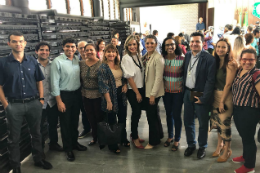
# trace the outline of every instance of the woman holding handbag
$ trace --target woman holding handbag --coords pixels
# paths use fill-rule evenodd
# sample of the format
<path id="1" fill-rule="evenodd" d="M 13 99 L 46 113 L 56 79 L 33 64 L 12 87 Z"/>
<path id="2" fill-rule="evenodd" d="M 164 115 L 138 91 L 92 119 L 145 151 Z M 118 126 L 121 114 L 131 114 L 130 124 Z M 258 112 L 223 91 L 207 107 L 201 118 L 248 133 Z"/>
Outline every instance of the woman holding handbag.
<path id="1" fill-rule="evenodd" d="M 151 149 L 155 146 L 159 144 L 162 137 L 161 132 L 162 134 L 160 119 L 158 115 L 158 103 L 160 99 L 164 94 L 163 74 L 164 72 L 164 60 L 162 56 L 156 51 L 157 44 L 158 42 L 157 38 L 153 35 L 149 35 L 145 37 L 145 45 L 147 52 L 143 57 L 144 74 L 144 80 L 145 96 L 143 99 L 146 111 L 148 123 L 149 125 L 149 142 L 145 148 L 146 149 Z"/>
<path id="2" fill-rule="evenodd" d="M 234 117 L 234 121 L 239 134 L 241 136 L 243 145 L 243 155 L 238 157 L 233 158 L 232 161 L 236 163 L 245 163 L 241 167 L 235 170 L 235 173 L 251 173 L 255 172 L 254 170 L 256 161 L 256 157 L 257 149 L 254 136 L 255 136 L 256 128 L 257 125 L 260 120 L 260 108 L 259 104 L 260 86 L 260 75 L 259 70 L 255 68 L 257 57 L 255 49 L 246 49 L 242 51 L 240 58 L 240 62 L 241 68 L 238 72 L 233 83 L 232 88 L 233 99 L 234 111 L 233 113 Z"/>
<path id="3" fill-rule="evenodd" d="M 108 116 L 108 121 L 111 125 L 116 123 L 116 115 L 118 119 L 118 122 L 124 125 L 122 132 L 121 139 L 121 144 L 126 147 L 130 147 L 130 143 L 127 139 L 126 128 L 127 104 L 126 94 L 127 90 L 127 86 L 123 79 L 123 72 L 120 66 L 120 63 L 118 59 L 118 51 L 114 45 L 110 44 L 105 47 L 104 53 L 103 64 L 100 66 L 98 76 L 99 92 L 102 94 L 101 109 L 106 116 Z M 120 150 L 117 143 L 112 145 L 108 145 L 109 149 L 114 152 L 118 154 Z"/>
<path id="4" fill-rule="evenodd" d="M 216 48 L 214 54 L 216 61 L 217 67 L 216 80 L 214 94 L 214 100 L 212 113 L 210 118 L 212 126 L 216 126 L 218 130 L 218 142 L 216 150 L 212 155 L 212 157 L 218 157 L 217 162 L 226 162 L 231 155 L 232 152 L 231 147 L 231 119 L 233 111 L 233 107 L 231 87 L 237 72 L 237 64 L 235 60 L 233 60 L 232 54 L 231 45 L 226 38 L 221 38 L 216 44 Z M 223 154 L 221 155 L 222 150 Z"/>
<path id="5" fill-rule="evenodd" d="M 140 142 L 144 142 L 144 140 L 140 139 L 138 135 L 138 126 L 139 120 L 141 116 L 142 106 L 142 101 L 144 97 L 143 78 L 144 71 L 143 69 L 143 65 L 140 56 L 139 46 L 140 46 L 139 42 L 139 38 L 135 37 L 137 36 L 130 35 L 126 40 L 124 45 L 125 53 L 126 53 L 123 57 L 121 64 L 122 69 L 124 72 L 124 76 L 128 81 L 128 88 L 127 97 L 132 109 L 131 124 L 131 129 L 132 133 L 131 134 L 132 140 L 136 148 L 142 149 L 144 148 Z"/>

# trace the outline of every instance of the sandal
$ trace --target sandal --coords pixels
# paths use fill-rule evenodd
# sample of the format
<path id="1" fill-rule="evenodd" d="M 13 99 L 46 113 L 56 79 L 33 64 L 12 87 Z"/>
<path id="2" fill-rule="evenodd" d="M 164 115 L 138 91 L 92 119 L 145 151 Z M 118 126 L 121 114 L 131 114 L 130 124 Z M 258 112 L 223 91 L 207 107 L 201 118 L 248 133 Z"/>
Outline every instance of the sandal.
<path id="1" fill-rule="evenodd" d="M 179 142 L 177 146 L 174 145 L 174 143 L 171 150 L 173 151 L 177 151 L 179 147 L 180 143 Z"/>
<path id="2" fill-rule="evenodd" d="M 173 138 L 169 143 L 168 140 L 165 141 L 164 146 L 165 147 L 171 146 L 169 145 L 173 142 Z"/>
<path id="3" fill-rule="evenodd" d="M 120 148 L 118 148 L 114 150 L 110 150 L 110 151 L 115 153 L 116 154 L 120 154 L 121 153 Z"/>
<path id="4" fill-rule="evenodd" d="M 130 147 L 130 142 L 127 140 L 124 142 L 120 144 L 123 145 L 125 147 Z"/>

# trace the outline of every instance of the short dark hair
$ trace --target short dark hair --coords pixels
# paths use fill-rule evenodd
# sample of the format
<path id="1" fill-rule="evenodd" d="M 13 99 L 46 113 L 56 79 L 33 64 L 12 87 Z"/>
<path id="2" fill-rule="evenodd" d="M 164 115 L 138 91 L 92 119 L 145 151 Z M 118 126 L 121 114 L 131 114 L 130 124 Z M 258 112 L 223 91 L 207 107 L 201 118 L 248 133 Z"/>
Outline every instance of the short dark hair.
<path id="1" fill-rule="evenodd" d="M 167 34 L 167 37 L 173 37 L 174 35 L 174 33 L 170 32 Z"/>
<path id="2" fill-rule="evenodd" d="M 175 52 L 176 55 L 181 55 L 182 54 L 182 50 L 181 49 L 175 40 L 176 39 L 171 38 L 173 37 L 168 37 L 166 38 L 165 38 L 162 44 L 162 55 L 165 57 L 167 55 L 167 51 L 165 51 L 165 47 L 166 41 L 170 39 L 174 41 L 176 47 Z"/>
<path id="3" fill-rule="evenodd" d="M 183 33 L 178 33 L 180 34 L 177 36 L 182 37 L 184 36 Z"/>
<path id="4" fill-rule="evenodd" d="M 201 41 L 204 42 L 204 35 L 200 32 L 193 32 L 190 36 L 190 37 L 199 36 L 201 37 Z"/>
<path id="5" fill-rule="evenodd" d="M 119 31 L 118 30 L 114 30 L 112 33 L 112 37 L 113 37 L 117 34 L 119 34 Z"/>
<path id="6" fill-rule="evenodd" d="M 153 35 L 157 35 L 158 34 L 158 30 L 153 30 Z"/>
<path id="7" fill-rule="evenodd" d="M 25 41 L 25 38 L 23 34 L 24 33 L 22 33 L 18 31 L 13 31 L 15 32 L 10 33 L 8 37 L 8 41 L 10 42 L 11 41 L 10 38 L 12 35 L 17 36 L 23 36 Z"/>
<path id="8" fill-rule="evenodd" d="M 94 48 L 97 52 L 96 45 L 93 43 L 89 43 L 85 45 L 84 50 L 86 50 L 86 47 L 90 46 L 94 47 Z"/>
<path id="9" fill-rule="evenodd" d="M 256 60 L 257 58 L 257 54 L 255 49 L 245 49 L 241 52 L 240 59 L 241 60 L 243 56 L 243 54 L 247 53 L 254 54 Z"/>
<path id="10" fill-rule="evenodd" d="M 250 44 L 253 40 L 254 38 L 253 34 L 251 33 L 246 33 L 248 34 L 244 34 L 246 35 L 244 36 L 246 41 L 246 45 Z"/>
<path id="11" fill-rule="evenodd" d="M 157 36 L 152 35 L 148 35 L 146 36 L 144 41 L 146 42 L 147 39 L 154 39 L 157 45 L 158 41 L 156 37 Z"/>
<path id="12" fill-rule="evenodd" d="M 39 50 L 41 46 L 48 46 L 50 52 L 51 48 L 50 44 L 44 41 L 40 42 L 35 46 L 35 51 L 39 52 L 37 51 Z"/>
<path id="13" fill-rule="evenodd" d="M 259 33 L 259 29 L 255 29 L 253 32 L 254 36 L 258 33 Z"/>
<path id="14" fill-rule="evenodd" d="M 233 25 L 229 24 L 228 24 L 224 27 L 227 28 L 230 32 L 233 28 Z"/>
<path id="15" fill-rule="evenodd" d="M 62 41 L 62 45 L 63 47 L 68 43 L 74 43 L 77 47 L 77 43 L 75 39 L 71 38 L 67 38 Z"/>

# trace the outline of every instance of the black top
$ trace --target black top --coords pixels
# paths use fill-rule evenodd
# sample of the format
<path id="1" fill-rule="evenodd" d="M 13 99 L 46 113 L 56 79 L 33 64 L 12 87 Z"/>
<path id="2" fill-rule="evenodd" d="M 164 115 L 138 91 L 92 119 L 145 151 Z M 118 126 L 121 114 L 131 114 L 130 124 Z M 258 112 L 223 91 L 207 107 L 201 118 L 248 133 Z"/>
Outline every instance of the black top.
<path id="1" fill-rule="evenodd" d="M 44 77 L 40 68 L 35 58 L 32 57 L 27 55 L 24 55 L 24 59 L 21 63 L 15 59 L 12 53 L 8 56 L 3 58 L 0 58 L 0 85 L 4 87 L 3 88 L 5 95 L 7 98 L 18 99 L 23 99 L 35 96 L 39 95 L 38 94 L 37 82 L 44 80 Z"/>

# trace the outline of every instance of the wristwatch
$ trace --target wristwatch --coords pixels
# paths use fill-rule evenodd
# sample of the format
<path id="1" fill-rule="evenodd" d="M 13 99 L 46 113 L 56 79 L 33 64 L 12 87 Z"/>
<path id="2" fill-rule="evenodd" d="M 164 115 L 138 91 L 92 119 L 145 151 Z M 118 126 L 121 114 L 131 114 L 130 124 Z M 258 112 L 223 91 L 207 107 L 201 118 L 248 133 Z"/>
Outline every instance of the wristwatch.
<path id="1" fill-rule="evenodd" d="M 43 100 L 44 102 L 44 98 L 39 98 L 39 101 Z"/>

